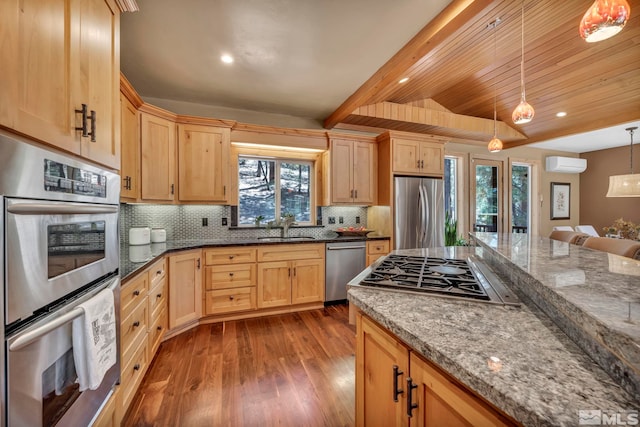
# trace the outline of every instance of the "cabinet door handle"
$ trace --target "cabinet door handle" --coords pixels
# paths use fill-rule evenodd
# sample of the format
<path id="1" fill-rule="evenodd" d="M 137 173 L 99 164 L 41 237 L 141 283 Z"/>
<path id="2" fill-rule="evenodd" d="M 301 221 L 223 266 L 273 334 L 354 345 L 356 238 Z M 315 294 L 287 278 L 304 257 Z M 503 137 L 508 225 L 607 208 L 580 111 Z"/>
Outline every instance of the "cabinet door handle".
<path id="1" fill-rule="evenodd" d="M 358 193 L 357 189 L 353 191 L 355 191 L 355 197 L 353 197 L 357 199 L 358 197 Z"/>
<path id="2" fill-rule="evenodd" d="M 81 109 L 79 110 L 75 110 L 76 113 L 80 113 L 82 116 L 82 123 L 81 127 L 76 127 L 75 130 L 80 131 L 82 132 L 80 136 L 85 137 L 89 136 L 87 128 L 87 120 L 88 116 L 87 112 L 88 112 L 87 104 L 81 104 Z"/>
<path id="3" fill-rule="evenodd" d="M 132 326 L 135 328 L 135 327 L 139 327 L 140 325 L 140 321 L 137 321 L 133 322 Z"/>
<path id="4" fill-rule="evenodd" d="M 159 299 L 162 297 L 162 294 L 160 293 L 156 295 L 156 298 Z"/>
<path id="5" fill-rule="evenodd" d="M 417 388 L 418 388 L 418 386 L 414 384 L 411 378 L 407 378 L 407 415 L 408 417 L 412 417 L 412 411 L 418 407 L 417 403 L 413 403 L 412 398 L 412 391 Z"/>
<path id="6" fill-rule="evenodd" d="M 197 260 L 197 269 L 199 270 L 201 267 L 201 262 L 199 257 Z"/>
<path id="7" fill-rule="evenodd" d="M 91 132 L 89 132 L 89 136 L 91 136 L 90 141 L 92 142 L 96 142 L 96 127 L 97 115 L 95 111 L 91 110 L 90 118 L 91 124 Z"/>
<path id="8" fill-rule="evenodd" d="M 421 160 L 421 168 L 424 168 L 424 160 Z"/>
<path id="9" fill-rule="evenodd" d="M 134 296 L 138 296 L 140 295 L 140 291 L 138 290 L 134 290 L 133 294 Z"/>
<path id="10" fill-rule="evenodd" d="M 405 373 L 402 371 L 400 371 L 398 365 L 393 365 L 393 398 L 394 402 L 398 402 L 398 397 L 399 395 L 404 393 L 404 390 L 399 388 L 398 385 L 398 380 L 399 376 L 403 375 Z"/>
<path id="11" fill-rule="evenodd" d="M 156 273 L 156 275 L 161 275 L 162 274 L 162 270 L 158 270 Z"/>
<path id="12" fill-rule="evenodd" d="M 162 331 L 163 327 L 161 326 L 157 326 L 157 330 L 160 331 Z"/>
<path id="13" fill-rule="evenodd" d="M 171 190 L 170 192 L 173 196 L 175 188 L 174 184 L 171 184 Z"/>
<path id="14" fill-rule="evenodd" d="M 420 160 L 417 160 L 417 163 L 416 168 L 420 168 Z"/>
<path id="15" fill-rule="evenodd" d="M 140 364 L 135 364 L 133 367 L 134 370 L 137 371 L 140 369 Z"/>
<path id="16" fill-rule="evenodd" d="M 294 267 L 293 271 L 293 275 L 296 276 L 296 268 Z"/>
<path id="17" fill-rule="evenodd" d="M 291 268 L 288 268 L 288 277 L 291 277 Z"/>

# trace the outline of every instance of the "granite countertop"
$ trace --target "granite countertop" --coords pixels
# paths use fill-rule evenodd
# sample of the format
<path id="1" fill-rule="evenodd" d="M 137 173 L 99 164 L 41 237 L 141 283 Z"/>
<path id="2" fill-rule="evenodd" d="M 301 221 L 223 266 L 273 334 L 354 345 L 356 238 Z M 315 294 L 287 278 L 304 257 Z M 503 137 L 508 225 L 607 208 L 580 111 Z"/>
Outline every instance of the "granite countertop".
<path id="1" fill-rule="evenodd" d="M 388 240 L 389 236 L 370 236 L 362 236 L 327 238 L 319 238 L 299 240 L 289 240 L 281 241 L 276 238 L 273 240 L 257 239 L 245 239 L 233 240 L 221 239 L 199 240 L 174 240 L 161 243 L 152 243 L 148 245 L 134 245 L 120 244 L 120 258 L 119 273 L 123 282 L 151 264 L 157 259 L 164 254 L 183 250 L 213 247 L 259 245 L 321 243 L 378 240 Z"/>
<path id="2" fill-rule="evenodd" d="M 523 300 L 520 307 L 506 306 L 403 293 L 353 286 L 348 291 L 348 300 L 393 333 L 427 359 L 437 364 L 461 382 L 525 426 L 573 426 L 579 424 L 579 411 L 598 410 L 608 413 L 628 410 L 639 411 L 640 401 L 624 389 L 582 349 L 546 314 L 529 300 Z M 461 258 L 473 255 L 484 261 L 493 250 L 485 247 L 452 247 L 448 248 L 420 249 L 393 252 L 409 255 Z M 355 285 L 368 274 L 368 268 L 349 284 Z M 499 368 L 489 366 L 489 357 L 499 358 Z"/>

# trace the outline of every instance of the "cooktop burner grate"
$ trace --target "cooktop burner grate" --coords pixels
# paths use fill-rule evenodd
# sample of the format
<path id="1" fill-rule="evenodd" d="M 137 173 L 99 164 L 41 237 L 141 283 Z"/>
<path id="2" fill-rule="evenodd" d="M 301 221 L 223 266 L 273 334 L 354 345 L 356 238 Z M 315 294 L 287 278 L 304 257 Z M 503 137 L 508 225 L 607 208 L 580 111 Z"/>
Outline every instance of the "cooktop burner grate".
<path id="1" fill-rule="evenodd" d="M 480 269 L 478 265 L 471 260 L 451 259 L 444 258 L 408 256 L 393 254 L 385 258 L 373 268 L 372 272 L 359 283 L 360 286 L 365 286 L 399 290 L 490 302 L 497 302 L 507 304 L 514 304 L 514 297 L 510 295 L 503 295 L 496 291 L 491 283 L 499 280 L 485 268 Z M 501 283 L 497 290 L 507 290 Z M 491 282 L 487 279 L 487 275 L 491 275 Z"/>

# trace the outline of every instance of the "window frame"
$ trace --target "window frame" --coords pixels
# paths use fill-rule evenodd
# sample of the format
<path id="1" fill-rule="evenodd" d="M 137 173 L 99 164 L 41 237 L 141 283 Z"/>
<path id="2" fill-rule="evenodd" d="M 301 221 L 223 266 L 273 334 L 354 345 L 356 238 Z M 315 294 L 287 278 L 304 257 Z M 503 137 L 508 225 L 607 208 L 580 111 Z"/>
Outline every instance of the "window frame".
<path id="1" fill-rule="evenodd" d="M 316 162 L 308 158 L 298 158 L 294 156 L 269 156 L 247 153 L 238 153 L 235 166 L 237 170 L 236 178 L 237 182 L 238 222 L 237 227 L 256 227 L 251 223 L 243 224 L 239 222 L 241 216 L 240 205 L 240 181 L 239 160 L 244 159 L 263 161 L 270 161 L 275 162 L 276 171 L 275 190 L 275 217 L 278 218 L 282 216 L 281 207 L 280 191 L 281 185 L 280 179 L 281 163 L 293 163 L 307 165 L 309 166 L 309 208 L 310 214 L 309 221 L 305 221 L 295 220 L 296 225 L 307 226 L 315 225 L 316 221 L 316 211 L 317 207 L 316 200 L 316 183 L 315 174 Z"/>

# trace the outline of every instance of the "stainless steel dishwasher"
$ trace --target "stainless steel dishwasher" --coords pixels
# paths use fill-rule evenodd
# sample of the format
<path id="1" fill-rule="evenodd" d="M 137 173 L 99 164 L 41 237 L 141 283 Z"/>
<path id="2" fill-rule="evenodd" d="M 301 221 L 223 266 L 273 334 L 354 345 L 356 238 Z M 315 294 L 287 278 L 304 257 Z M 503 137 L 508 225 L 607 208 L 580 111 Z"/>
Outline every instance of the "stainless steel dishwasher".
<path id="1" fill-rule="evenodd" d="M 350 241 L 348 242 L 332 242 L 326 244 L 325 289 L 325 304 L 346 302 L 347 294 L 346 286 L 348 282 L 365 269 L 366 263 L 366 241 Z"/>

